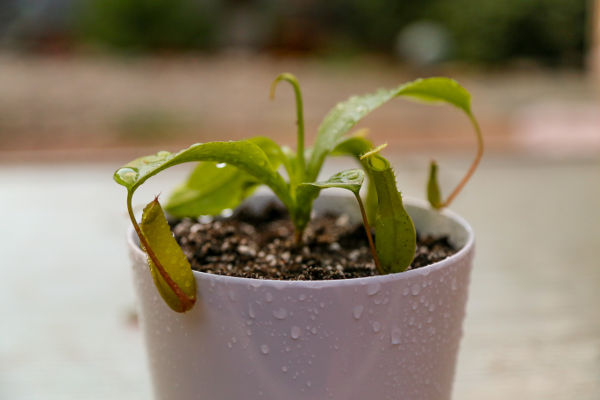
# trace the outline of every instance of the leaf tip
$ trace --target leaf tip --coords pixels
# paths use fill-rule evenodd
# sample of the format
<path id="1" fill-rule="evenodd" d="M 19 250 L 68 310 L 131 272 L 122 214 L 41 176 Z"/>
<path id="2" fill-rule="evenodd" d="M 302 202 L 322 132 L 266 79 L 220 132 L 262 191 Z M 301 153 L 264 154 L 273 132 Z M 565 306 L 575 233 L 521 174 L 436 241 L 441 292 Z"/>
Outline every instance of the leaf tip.
<path id="1" fill-rule="evenodd" d="M 441 200 L 441 193 L 437 177 L 438 169 L 438 165 L 436 161 L 432 159 L 430 162 L 429 175 L 427 186 L 427 198 L 432 208 L 437 209 L 443 208 L 443 204 Z"/>

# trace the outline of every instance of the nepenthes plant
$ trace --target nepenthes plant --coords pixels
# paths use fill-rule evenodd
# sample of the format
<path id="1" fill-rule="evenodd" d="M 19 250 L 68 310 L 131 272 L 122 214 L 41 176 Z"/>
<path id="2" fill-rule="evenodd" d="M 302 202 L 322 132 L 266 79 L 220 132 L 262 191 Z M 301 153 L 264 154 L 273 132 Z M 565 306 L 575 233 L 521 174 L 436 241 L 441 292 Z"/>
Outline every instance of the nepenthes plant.
<path id="1" fill-rule="evenodd" d="M 391 165 L 380 153 L 383 146 L 373 149 L 373 145 L 361 131 L 352 135 L 347 134 L 361 119 L 380 106 L 397 97 L 428 103 L 447 103 L 463 111 L 471 122 L 477 137 L 477 153 L 469 169 L 447 198 L 443 200 L 437 180 L 438 167 L 435 161 L 431 162 L 426 195 L 433 208 L 440 209 L 449 205 L 473 174 L 483 154 L 483 141 L 479 126 L 471 111 L 470 94 L 454 80 L 439 77 L 415 80 L 391 89 L 382 89 L 370 94 L 352 97 L 336 105 L 326 116 L 319 127 L 313 147 L 305 148 L 302 94 L 296 77 L 287 72 L 276 77 L 271 87 L 271 98 L 280 82 L 288 82 L 293 87 L 296 103 L 297 131 L 296 151 L 283 147 L 265 136 L 237 141 L 198 143 L 176 153 L 162 152 L 133 160 L 113 173 L 115 181 L 127 188 L 126 207 L 142 249 L 146 252 L 150 269 L 156 286 L 164 300 L 175 311 L 184 312 L 192 308 L 196 300 L 195 280 L 189 262 L 173 236 L 157 197 L 145 207 L 139 225 L 135 217 L 132 206 L 133 193 L 147 180 L 162 171 L 179 164 L 193 162 L 197 164 L 185 182 L 175 190 L 166 203 L 165 210 L 173 217 L 198 217 L 204 215 L 216 215 L 227 209 L 235 208 L 261 185 L 267 185 L 287 209 L 295 229 L 295 240 L 298 245 L 302 243 L 304 231 L 310 219 L 313 203 L 322 189 L 339 188 L 350 190 L 357 200 L 376 267 L 381 274 L 401 272 L 408 268 L 414 256 L 416 243 L 416 233 L 410 216 L 406 213 Z M 327 156 L 351 156 L 360 163 L 360 168 L 341 171 L 323 182 L 317 179 Z M 369 183 L 364 205 L 359 191 L 366 176 Z M 375 243 L 371 236 L 371 224 L 376 229 Z"/>

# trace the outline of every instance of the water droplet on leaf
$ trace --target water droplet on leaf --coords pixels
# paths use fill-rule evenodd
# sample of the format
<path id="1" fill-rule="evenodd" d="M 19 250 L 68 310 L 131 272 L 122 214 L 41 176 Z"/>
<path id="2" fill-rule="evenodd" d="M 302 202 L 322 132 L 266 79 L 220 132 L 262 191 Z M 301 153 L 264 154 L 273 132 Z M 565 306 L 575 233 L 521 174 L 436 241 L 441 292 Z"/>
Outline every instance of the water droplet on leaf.
<path id="1" fill-rule="evenodd" d="M 138 170 L 136 168 L 128 167 L 123 167 L 116 171 L 115 176 L 120 182 L 121 183 L 128 185 L 133 185 L 135 182 L 139 174 Z"/>

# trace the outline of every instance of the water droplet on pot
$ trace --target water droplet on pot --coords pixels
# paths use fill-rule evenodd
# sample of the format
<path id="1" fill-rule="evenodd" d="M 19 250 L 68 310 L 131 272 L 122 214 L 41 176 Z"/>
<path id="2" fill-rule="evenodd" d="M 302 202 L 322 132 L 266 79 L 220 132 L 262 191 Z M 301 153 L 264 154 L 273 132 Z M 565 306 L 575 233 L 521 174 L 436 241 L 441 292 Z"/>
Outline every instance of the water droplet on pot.
<path id="1" fill-rule="evenodd" d="M 310 331 L 311 331 L 312 334 L 316 334 L 317 333 L 317 329 L 316 327 L 312 327 Z"/>
<path id="2" fill-rule="evenodd" d="M 275 318 L 281 320 L 285 319 L 287 316 L 287 310 L 283 308 L 278 308 L 280 309 L 273 310 L 273 312 L 272 313 Z"/>
<path id="3" fill-rule="evenodd" d="M 457 286 L 458 288 L 456 277 L 454 277 L 451 282 L 451 288 L 453 291 L 457 290 Z"/>
<path id="4" fill-rule="evenodd" d="M 268 291 L 265 295 L 265 297 L 266 301 L 270 303 L 273 299 L 273 295 L 269 292 Z"/>
<path id="5" fill-rule="evenodd" d="M 381 285 L 380 283 L 372 283 L 367 286 L 367 294 L 370 296 L 372 296 L 378 293 L 380 289 Z"/>
<path id="6" fill-rule="evenodd" d="M 307 387 L 312 387 L 312 385 L 311 381 L 307 381 L 306 384 Z"/>
<path id="7" fill-rule="evenodd" d="M 267 354 L 268 354 L 270 350 L 268 346 L 269 345 L 264 344 L 260 346 L 261 353 L 266 355 Z"/>
<path id="8" fill-rule="evenodd" d="M 306 295 L 304 294 L 300 294 L 299 296 L 299 300 L 302 301 L 304 301 L 306 299 Z"/>
<path id="9" fill-rule="evenodd" d="M 292 339 L 296 340 L 300 337 L 301 333 L 301 329 L 299 327 L 295 326 L 294 325 L 291 329 L 291 335 Z"/>
<path id="10" fill-rule="evenodd" d="M 364 309 L 364 306 L 360 305 L 358 305 L 354 307 L 353 311 L 353 315 L 356 320 L 360 319 L 361 316 Z"/>
<path id="11" fill-rule="evenodd" d="M 416 283 L 412 285 L 411 290 L 411 294 L 414 296 L 418 295 L 420 292 L 421 287 L 420 286 L 418 283 Z"/>
<path id="12" fill-rule="evenodd" d="M 398 328 L 394 328 L 391 333 L 391 342 L 393 345 L 397 345 L 401 343 L 401 330 Z"/>
<path id="13" fill-rule="evenodd" d="M 372 324 L 372 328 L 375 333 L 379 332 L 381 328 L 381 324 L 379 322 L 375 321 Z"/>
<path id="14" fill-rule="evenodd" d="M 288 369 L 288 367 L 286 366 L 282 366 L 281 368 L 282 372 L 287 373 Z"/>
<path id="15" fill-rule="evenodd" d="M 253 308 L 252 304 L 249 304 L 248 307 L 248 314 L 250 318 L 254 319 L 256 315 L 255 314 L 254 308 Z"/>

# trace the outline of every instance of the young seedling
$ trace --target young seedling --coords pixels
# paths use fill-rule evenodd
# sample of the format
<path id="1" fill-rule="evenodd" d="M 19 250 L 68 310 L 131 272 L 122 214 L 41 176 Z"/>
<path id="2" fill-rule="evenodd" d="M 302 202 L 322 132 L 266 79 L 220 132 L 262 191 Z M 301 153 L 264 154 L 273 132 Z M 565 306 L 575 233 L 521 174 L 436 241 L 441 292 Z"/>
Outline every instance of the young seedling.
<path id="1" fill-rule="evenodd" d="M 415 237 L 412 222 L 404 210 L 389 162 L 375 152 L 368 153 L 373 146 L 362 134 L 345 136 L 360 120 L 376 108 L 397 97 L 426 102 L 451 104 L 465 112 L 474 126 L 478 143 L 477 155 L 464 177 L 446 200 L 442 202 L 437 181 L 437 165 L 432 164 L 428 187 L 428 197 L 433 207 L 440 208 L 448 205 L 469 179 L 479 162 L 483 149 L 480 129 L 470 110 L 470 97 L 467 91 L 454 81 L 446 78 L 419 79 L 388 90 L 381 89 L 371 94 L 353 97 L 335 106 L 327 115 L 318 129 L 316 140 L 312 148 L 304 149 L 304 129 L 302 97 L 297 79 L 288 73 L 277 76 L 271 87 L 272 98 L 279 82 L 285 81 L 292 85 L 296 98 L 297 146 L 295 155 L 268 138 L 260 137 L 238 141 L 198 143 L 176 153 L 162 152 L 134 160 L 115 172 L 114 180 L 127 188 L 127 210 L 141 245 L 148 257 L 150 269 L 159 292 L 170 307 L 179 312 L 185 312 L 193 307 L 195 300 L 195 281 L 188 261 L 168 230 L 168 225 L 157 198 L 146 207 L 142 216 L 142 223 L 138 225 L 132 210 L 133 193 L 149 178 L 172 166 L 188 162 L 199 162 L 184 184 L 177 188 L 166 204 L 165 210 L 174 217 L 197 217 L 201 215 L 216 215 L 227 209 L 235 208 L 260 185 L 268 186 L 288 210 L 295 229 L 296 244 L 301 245 L 305 228 L 310 219 L 314 200 L 323 188 L 336 187 L 351 190 L 357 199 L 375 262 L 380 274 L 405 270 L 414 256 Z M 323 163 L 329 155 L 349 155 L 359 160 L 364 170 L 344 170 L 323 182 L 316 181 Z M 370 179 L 366 211 L 359 194 L 365 174 Z M 376 244 L 372 241 L 369 222 L 376 224 Z M 286 170 L 287 182 L 279 171 L 281 165 Z"/>

